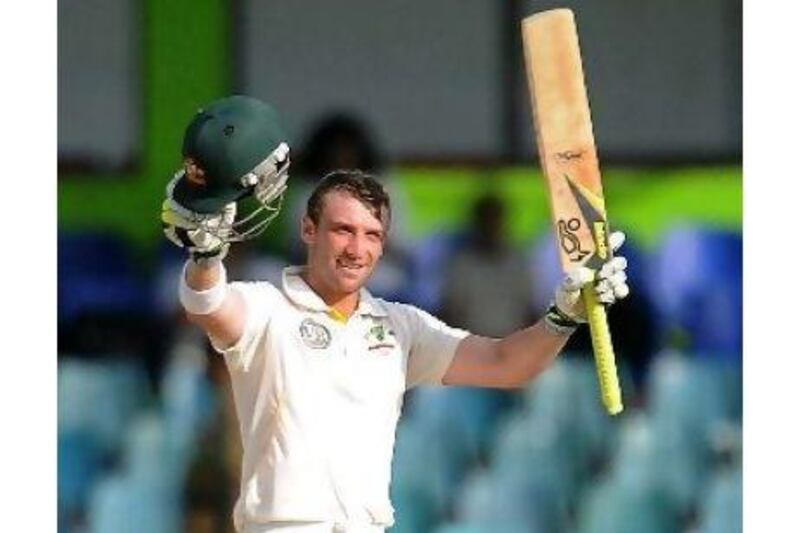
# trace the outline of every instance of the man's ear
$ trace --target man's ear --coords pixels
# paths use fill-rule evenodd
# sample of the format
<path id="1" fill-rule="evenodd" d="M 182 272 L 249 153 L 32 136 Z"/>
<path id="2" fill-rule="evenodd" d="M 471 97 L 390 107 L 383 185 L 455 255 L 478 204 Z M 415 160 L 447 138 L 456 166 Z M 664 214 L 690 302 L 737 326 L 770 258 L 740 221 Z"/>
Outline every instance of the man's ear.
<path id="1" fill-rule="evenodd" d="M 301 223 L 301 239 L 306 245 L 313 244 L 316 236 L 316 225 L 311 218 L 306 215 L 302 218 Z"/>

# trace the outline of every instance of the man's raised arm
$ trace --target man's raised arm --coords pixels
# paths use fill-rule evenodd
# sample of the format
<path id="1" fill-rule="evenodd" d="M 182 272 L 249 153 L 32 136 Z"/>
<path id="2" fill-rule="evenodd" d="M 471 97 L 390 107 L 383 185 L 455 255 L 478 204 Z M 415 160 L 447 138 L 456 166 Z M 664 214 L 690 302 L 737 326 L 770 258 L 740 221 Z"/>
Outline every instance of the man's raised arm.
<path id="1" fill-rule="evenodd" d="M 247 310 L 242 294 L 229 288 L 223 260 L 231 243 L 257 237 L 278 214 L 288 178 L 289 149 L 273 108 L 256 99 L 243 96 L 234 96 L 221 99 L 198 111 L 185 131 L 183 143 L 183 167 L 168 184 L 161 214 L 163 230 L 169 240 L 190 253 L 179 282 L 180 300 L 190 321 L 202 327 L 219 348 L 231 347 L 240 339 L 244 331 Z M 237 221 L 237 202 L 248 197 L 255 198 L 255 207 Z"/>

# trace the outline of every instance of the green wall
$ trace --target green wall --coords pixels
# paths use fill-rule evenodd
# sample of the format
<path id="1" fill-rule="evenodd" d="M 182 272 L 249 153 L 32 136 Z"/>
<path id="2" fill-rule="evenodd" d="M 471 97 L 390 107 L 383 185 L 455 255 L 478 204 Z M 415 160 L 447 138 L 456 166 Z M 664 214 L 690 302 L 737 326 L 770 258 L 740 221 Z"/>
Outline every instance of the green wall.
<path id="1" fill-rule="evenodd" d="M 119 231 L 141 246 L 149 247 L 160 230 L 158 215 L 165 185 L 171 175 L 181 163 L 180 151 L 183 128 L 196 110 L 205 103 L 231 91 L 231 75 L 230 2 L 219 0 L 196 2 L 189 0 L 145 0 L 142 4 L 145 11 L 143 19 L 143 81 L 144 143 L 138 170 L 126 175 L 58 175 L 58 211 L 59 229 L 103 228 Z"/>
<path id="2" fill-rule="evenodd" d="M 58 217 L 60 230 L 104 229 L 116 231 L 128 237 L 142 252 L 149 252 L 161 237 L 158 215 L 165 185 L 180 163 L 180 145 L 183 128 L 198 107 L 232 91 L 231 2 L 220 0 L 193 2 L 189 0 L 144 1 L 143 75 L 144 148 L 138 169 L 127 175 L 58 175 Z M 742 215 L 742 190 L 741 167 L 719 168 L 640 169 L 604 168 L 607 202 L 612 223 L 646 244 L 654 242 L 665 228 L 681 222 L 698 222 L 739 229 Z M 476 169 L 435 169 L 406 167 L 395 170 L 395 178 L 406 197 L 410 234 L 419 236 L 435 228 L 453 228 L 465 222 L 470 202 L 484 190 L 494 189 L 507 200 L 512 215 L 510 231 L 515 242 L 523 242 L 548 227 L 547 203 L 540 174 L 534 165 L 522 168 Z M 281 247 L 286 212 L 265 242 Z"/>
<path id="3" fill-rule="evenodd" d="M 604 186 L 609 216 L 612 226 L 621 228 L 642 244 L 653 245 L 665 229 L 677 224 L 694 223 L 737 230 L 741 230 L 742 212 L 742 176 L 740 167 L 709 168 L 636 169 L 604 168 Z M 509 210 L 509 230 L 514 241 L 521 243 L 549 227 L 549 208 L 541 173 L 533 167 L 505 168 L 483 172 L 459 170 L 411 170 L 403 175 L 403 183 L 409 203 L 413 205 L 412 234 L 422 234 L 432 227 L 454 227 L 464 223 L 468 216 L 470 203 L 483 191 L 494 191 L 506 200 Z"/>

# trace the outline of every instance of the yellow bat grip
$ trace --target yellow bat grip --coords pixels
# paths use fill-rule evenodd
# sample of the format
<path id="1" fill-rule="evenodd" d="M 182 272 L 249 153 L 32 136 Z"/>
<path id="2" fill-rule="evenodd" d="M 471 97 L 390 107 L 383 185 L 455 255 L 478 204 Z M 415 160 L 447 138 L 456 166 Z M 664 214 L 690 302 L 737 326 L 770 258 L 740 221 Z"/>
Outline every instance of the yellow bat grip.
<path id="1" fill-rule="evenodd" d="M 582 292 L 587 313 L 587 317 L 590 328 L 592 342 L 602 401 L 609 415 L 616 415 L 623 411 L 622 397 L 616 368 L 614 351 L 607 320 L 606 311 L 603 305 L 598 302 L 594 290 L 590 287 L 585 287 Z"/>

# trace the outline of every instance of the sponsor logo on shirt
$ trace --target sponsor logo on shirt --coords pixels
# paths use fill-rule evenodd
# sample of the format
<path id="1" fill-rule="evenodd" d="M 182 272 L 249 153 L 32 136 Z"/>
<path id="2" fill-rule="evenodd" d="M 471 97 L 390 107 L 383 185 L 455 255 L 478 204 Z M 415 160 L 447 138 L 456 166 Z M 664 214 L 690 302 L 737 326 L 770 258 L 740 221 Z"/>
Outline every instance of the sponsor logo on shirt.
<path id="1" fill-rule="evenodd" d="M 379 344 L 368 346 L 368 351 L 383 349 L 391 349 L 395 347 L 395 345 L 393 344 L 383 343 L 385 344 Z"/>
<path id="2" fill-rule="evenodd" d="M 306 318 L 301 323 L 299 327 L 299 331 L 301 338 L 306 346 L 313 349 L 325 349 L 331 344 L 331 335 L 328 329 L 323 325 L 310 318 Z"/>

